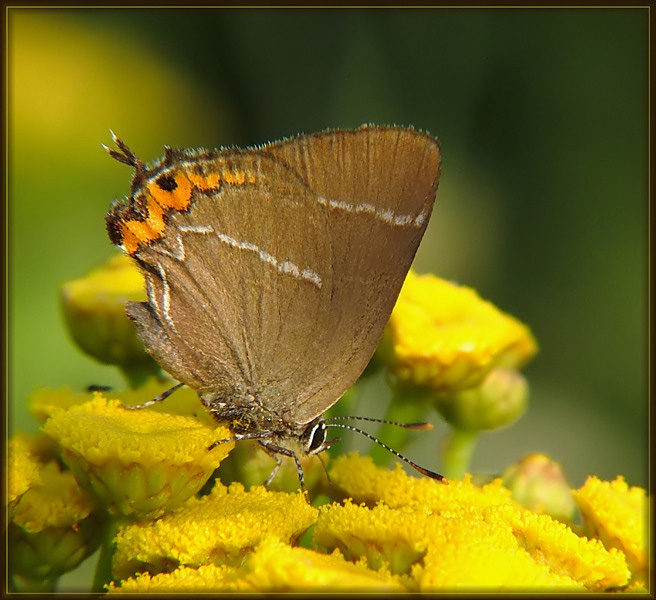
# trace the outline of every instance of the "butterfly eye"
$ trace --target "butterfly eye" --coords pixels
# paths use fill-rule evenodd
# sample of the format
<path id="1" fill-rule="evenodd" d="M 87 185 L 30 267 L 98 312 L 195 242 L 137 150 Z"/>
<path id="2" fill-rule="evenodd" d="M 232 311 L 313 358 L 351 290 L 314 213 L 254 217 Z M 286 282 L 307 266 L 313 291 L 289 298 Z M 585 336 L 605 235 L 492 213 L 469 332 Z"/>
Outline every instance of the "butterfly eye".
<path id="1" fill-rule="evenodd" d="M 311 455 L 319 452 L 323 450 L 326 436 L 326 427 L 322 420 L 314 424 L 306 430 L 306 439 L 307 441 L 305 449 L 306 453 Z"/>

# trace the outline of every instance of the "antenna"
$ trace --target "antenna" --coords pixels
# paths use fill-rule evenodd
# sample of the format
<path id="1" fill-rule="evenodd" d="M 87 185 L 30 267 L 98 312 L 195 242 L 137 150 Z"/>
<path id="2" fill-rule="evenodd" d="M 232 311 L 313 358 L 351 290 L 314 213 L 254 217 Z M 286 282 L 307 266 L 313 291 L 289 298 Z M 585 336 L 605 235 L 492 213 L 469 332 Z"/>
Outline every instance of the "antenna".
<path id="1" fill-rule="evenodd" d="M 124 404 L 123 403 L 123 407 L 129 410 L 138 410 L 152 405 L 163 401 L 180 388 L 186 384 L 178 383 L 172 387 L 167 389 L 163 392 L 154 398 L 143 403 L 136 405 L 129 406 Z"/>
<path id="2" fill-rule="evenodd" d="M 376 418 L 360 416 L 332 416 L 325 420 L 327 424 L 332 421 L 337 420 L 360 420 L 374 422 L 396 426 L 407 429 L 418 430 L 429 430 L 433 429 L 433 425 L 426 422 L 403 423 Z"/>
<path id="3" fill-rule="evenodd" d="M 420 473 L 433 479 L 435 479 L 447 485 L 449 481 L 443 476 L 419 465 L 385 444 L 372 435 L 359 428 L 347 424 L 326 422 L 326 427 L 336 427 L 353 431 L 358 433 L 368 438 L 381 446 L 408 464 Z M 412 423 L 406 424 L 365 417 L 332 417 L 331 420 L 344 419 L 353 419 L 371 421 L 398 426 L 409 429 L 431 429 L 432 425 L 425 423 Z"/>

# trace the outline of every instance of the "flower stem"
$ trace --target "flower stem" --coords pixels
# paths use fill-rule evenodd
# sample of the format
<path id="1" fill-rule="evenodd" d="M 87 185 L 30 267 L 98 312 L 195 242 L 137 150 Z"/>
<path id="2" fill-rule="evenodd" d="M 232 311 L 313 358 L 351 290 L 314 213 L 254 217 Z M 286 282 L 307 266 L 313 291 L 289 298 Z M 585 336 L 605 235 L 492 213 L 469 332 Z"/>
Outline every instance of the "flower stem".
<path id="1" fill-rule="evenodd" d="M 441 462 L 444 475 L 450 479 L 459 480 L 463 478 L 470 468 L 472 456 L 479 436 L 479 432 L 460 429 L 452 426 L 449 434 L 442 442 L 442 460 Z"/>
<path id="2" fill-rule="evenodd" d="M 430 405 L 429 393 L 425 389 L 399 384 L 392 384 L 393 396 L 384 419 L 387 420 L 402 423 L 418 422 L 423 420 Z M 400 427 L 388 426 L 383 425 L 377 435 L 380 440 L 395 450 L 401 451 L 406 442 L 410 432 Z M 376 464 L 382 466 L 389 464 L 394 457 L 390 452 L 379 445 L 374 445 L 369 453 Z"/>
<path id="3" fill-rule="evenodd" d="M 104 541 L 102 543 L 92 585 L 92 593 L 106 593 L 106 585 L 112 580 L 112 560 L 116 545 L 114 541 L 120 525 L 118 518 L 111 518 L 107 524 Z"/>

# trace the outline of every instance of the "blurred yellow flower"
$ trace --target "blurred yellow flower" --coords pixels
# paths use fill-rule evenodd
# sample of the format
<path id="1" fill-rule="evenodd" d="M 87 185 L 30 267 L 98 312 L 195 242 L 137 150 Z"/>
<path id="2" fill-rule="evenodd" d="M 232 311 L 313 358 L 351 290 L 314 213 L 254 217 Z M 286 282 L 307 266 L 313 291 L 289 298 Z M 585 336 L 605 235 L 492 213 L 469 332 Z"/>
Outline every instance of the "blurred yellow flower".
<path id="1" fill-rule="evenodd" d="M 15 503 L 8 528 L 9 562 L 9 573 L 11 577 L 37 582 L 50 580 L 74 568 L 97 548 L 104 534 L 103 524 L 106 520 L 103 512 L 98 510 L 94 502 L 78 484 L 70 471 L 61 471 L 57 463 L 53 461 L 44 464 L 36 464 L 38 471 L 37 476 L 32 478 L 28 489 L 24 491 Z M 21 466 L 16 462 L 10 461 L 10 469 Z M 17 474 L 10 473 L 10 480 Z"/>
<path id="2" fill-rule="evenodd" d="M 126 315 L 125 308 L 126 300 L 141 301 L 146 299 L 144 279 L 133 259 L 121 254 L 113 257 L 104 264 L 84 277 L 65 283 L 61 289 L 61 301 L 68 328 L 74 340 L 83 351 L 101 362 L 121 366 L 132 371 L 137 368 L 150 372 L 156 372 L 160 369 L 146 352 L 133 324 Z"/>
<path id="3" fill-rule="evenodd" d="M 153 574 L 181 565 L 195 567 L 208 563 L 238 565 L 246 554 L 265 539 L 272 538 L 286 542 L 295 542 L 316 521 L 317 510 L 309 505 L 302 493 L 269 492 L 260 485 L 246 492 L 241 484 L 235 483 L 227 488 L 217 481 L 211 493 L 201 498 L 192 498 L 177 510 L 155 521 L 145 521 L 124 526 L 117 535 L 113 569 L 115 577 L 124 578 L 145 570 Z"/>
<path id="4" fill-rule="evenodd" d="M 19 498 L 33 485 L 41 483 L 40 465 L 38 461 L 31 451 L 31 445 L 28 438 L 24 435 L 19 435 L 9 440 L 7 458 L 8 458 L 7 479 L 7 485 L 5 497 L 5 506 L 13 506 Z"/>
<path id="5" fill-rule="evenodd" d="M 56 412 L 61 409 L 66 409 L 89 402 L 95 398 L 96 392 L 83 392 L 75 391 L 68 387 L 63 387 L 58 389 L 46 388 L 40 388 L 34 391 L 29 400 L 30 412 L 40 421 L 44 422 Z M 189 387 L 182 387 L 176 391 L 169 401 L 155 403 L 147 408 L 151 411 L 192 416 L 200 420 L 209 426 L 216 426 L 216 422 L 201 402 L 196 392 Z M 103 393 L 121 402 L 125 406 L 133 406 L 141 404 L 155 398 L 174 385 L 171 380 L 152 376 L 136 389 L 120 390 Z"/>
<path id="6" fill-rule="evenodd" d="M 617 548 L 625 554 L 635 582 L 639 584 L 646 584 L 649 579 L 649 563 L 648 552 L 650 527 L 649 518 L 649 500 L 644 489 L 637 487 L 629 487 L 621 476 L 611 482 L 602 481 L 595 477 L 588 477 L 584 485 L 578 490 L 572 491 L 583 518 L 583 534 L 601 540 L 606 548 Z"/>
<path id="7" fill-rule="evenodd" d="M 512 317 L 500 311 L 490 303 L 481 299 L 474 290 L 445 281 L 429 274 L 421 276 L 409 271 L 386 329 L 384 349 L 389 353 L 390 367 L 399 380 L 440 390 L 456 390 L 475 386 L 495 367 L 518 369 L 537 353 L 537 345 L 528 328 Z"/>
<path id="8" fill-rule="evenodd" d="M 29 399 L 29 408 L 32 415 L 39 421 L 44 422 L 56 412 L 63 409 L 66 410 L 74 406 L 86 403 L 94 398 L 94 392 L 84 392 L 76 391 L 68 387 L 63 387 L 58 389 L 46 388 L 37 388 L 31 395 Z"/>
<path id="9" fill-rule="evenodd" d="M 117 400 L 107 400 L 97 392 L 92 401 L 63 410 L 56 411 L 43 427 L 43 431 L 62 445 L 62 456 L 81 483 L 106 505 L 112 513 L 139 518 L 157 516 L 178 506 L 199 491 L 223 459 L 234 446 L 234 442 L 220 444 L 211 451 L 207 448 L 215 441 L 232 437 L 231 431 L 225 426 L 211 427 L 192 417 L 168 414 L 145 409 L 132 411 L 126 408 Z"/>
<path id="10" fill-rule="evenodd" d="M 39 477 L 40 482 L 35 482 L 21 498 L 15 512 L 13 521 L 28 531 L 34 532 L 50 527 L 68 526 L 86 517 L 95 509 L 96 505 L 85 491 L 81 489 L 70 471 L 61 471 L 54 461 L 40 466 Z"/>

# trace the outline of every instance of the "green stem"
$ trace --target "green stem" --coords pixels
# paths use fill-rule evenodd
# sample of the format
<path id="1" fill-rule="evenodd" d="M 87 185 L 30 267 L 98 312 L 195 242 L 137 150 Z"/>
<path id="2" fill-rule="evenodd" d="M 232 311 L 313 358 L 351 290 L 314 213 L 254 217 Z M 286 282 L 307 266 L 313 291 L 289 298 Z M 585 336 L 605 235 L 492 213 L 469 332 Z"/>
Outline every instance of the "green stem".
<path id="1" fill-rule="evenodd" d="M 441 461 L 443 473 L 447 478 L 457 480 L 463 479 L 465 474 L 469 471 L 472 457 L 478 438 L 480 432 L 463 430 L 451 426 L 451 432 L 443 442 L 442 461 Z"/>
<path id="2" fill-rule="evenodd" d="M 100 549 L 100 553 L 94 576 L 91 593 L 106 593 L 105 587 L 112 579 L 112 561 L 114 552 L 116 547 L 115 540 L 120 524 L 119 519 L 115 518 L 111 518 L 107 526 L 105 537 Z"/>
<path id="3" fill-rule="evenodd" d="M 357 381 L 329 411 L 328 416 L 349 416 L 353 414 L 360 396 L 360 385 Z M 327 452 L 331 458 L 335 458 L 345 452 L 346 445 L 338 444 L 329 448 Z M 331 433 L 335 432 L 331 429 Z"/>
<path id="4" fill-rule="evenodd" d="M 393 395 L 384 419 L 387 420 L 402 423 L 418 422 L 423 420 L 431 404 L 429 391 L 421 388 L 406 386 L 399 384 L 392 384 Z M 376 437 L 396 451 L 401 451 L 407 441 L 410 431 L 404 428 L 386 425 L 382 425 Z M 391 452 L 378 445 L 374 445 L 369 453 L 376 464 L 382 466 L 388 465 L 394 458 Z"/>

